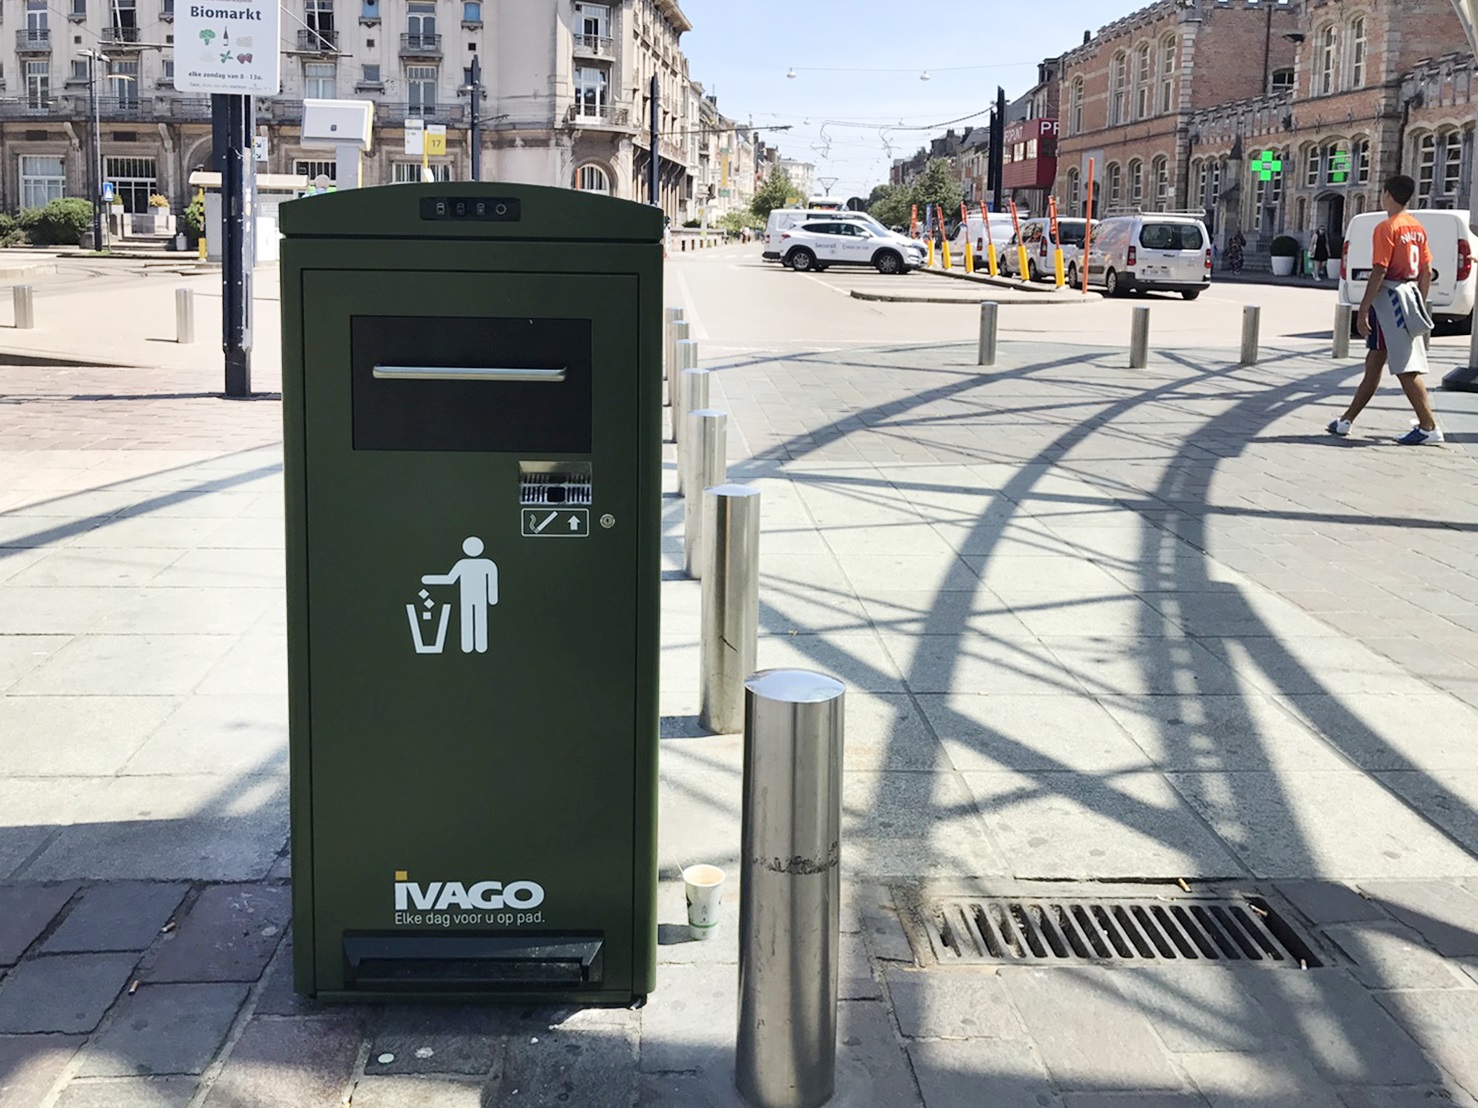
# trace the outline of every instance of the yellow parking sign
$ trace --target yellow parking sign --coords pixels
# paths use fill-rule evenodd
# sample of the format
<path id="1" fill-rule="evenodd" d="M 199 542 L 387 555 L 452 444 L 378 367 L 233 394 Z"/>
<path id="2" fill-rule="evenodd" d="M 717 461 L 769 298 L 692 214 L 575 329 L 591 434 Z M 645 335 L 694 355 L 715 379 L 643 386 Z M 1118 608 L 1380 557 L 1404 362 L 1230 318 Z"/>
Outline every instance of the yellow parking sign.
<path id="1" fill-rule="evenodd" d="M 425 152 L 427 156 L 443 156 L 447 153 L 446 125 L 430 124 L 425 127 Z"/>

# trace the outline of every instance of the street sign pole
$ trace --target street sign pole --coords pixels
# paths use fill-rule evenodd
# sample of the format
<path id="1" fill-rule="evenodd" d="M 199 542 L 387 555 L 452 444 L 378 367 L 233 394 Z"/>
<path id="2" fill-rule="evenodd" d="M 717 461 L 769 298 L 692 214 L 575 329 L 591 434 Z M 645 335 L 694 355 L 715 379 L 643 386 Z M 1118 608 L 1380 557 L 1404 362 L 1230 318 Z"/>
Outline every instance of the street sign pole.
<path id="1" fill-rule="evenodd" d="M 659 176 L 659 152 L 660 130 L 659 94 L 660 90 L 658 77 L 655 73 L 650 80 L 650 131 L 649 135 L 650 147 L 649 182 L 650 204 L 661 207 Z"/>
<path id="2" fill-rule="evenodd" d="M 225 395 L 243 399 L 251 395 L 251 363 L 252 337 L 251 314 L 252 239 L 251 230 L 254 184 L 252 97 L 233 94 L 217 94 L 212 96 L 213 112 L 224 118 L 218 132 L 226 137 L 220 161 L 222 173 L 223 348 L 225 359 Z"/>
<path id="3" fill-rule="evenodd" d="M 469 143 L 471 148 L 470 153 L 470 172 L 472 181 L 480 181 L 481 140 L 481 69 L 479 56 L 474 53 L 471 64 L 469 96 L 471 107 Z"/>

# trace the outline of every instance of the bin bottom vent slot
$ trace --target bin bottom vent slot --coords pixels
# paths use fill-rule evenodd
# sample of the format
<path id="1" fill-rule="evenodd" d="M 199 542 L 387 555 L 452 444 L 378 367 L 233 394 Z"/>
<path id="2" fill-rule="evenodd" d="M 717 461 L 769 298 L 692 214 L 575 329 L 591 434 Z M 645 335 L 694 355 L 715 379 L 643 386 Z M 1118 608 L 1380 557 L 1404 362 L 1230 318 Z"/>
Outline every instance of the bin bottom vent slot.
<path id="1" fill-rule="evenodd" d="M 343 940 L 347 985 L 350 989 L 477 991 L 505 989 L 516 990 L 601 985 L 603 976 L 602 935 L 400 935 L 346 935 Z"/>

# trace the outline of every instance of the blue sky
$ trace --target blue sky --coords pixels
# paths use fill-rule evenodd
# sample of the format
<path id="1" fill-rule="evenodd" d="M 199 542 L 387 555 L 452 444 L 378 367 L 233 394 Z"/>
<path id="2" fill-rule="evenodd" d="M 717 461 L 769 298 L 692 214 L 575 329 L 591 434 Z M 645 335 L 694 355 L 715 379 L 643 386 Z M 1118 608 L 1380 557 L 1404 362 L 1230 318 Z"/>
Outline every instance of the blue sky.
<path id="1" fill-rule="evenodd" d="M 973 115 L 955 126 L 983 124 L 997 84 L 1013 99 L 1035 84 L 1037 62 L 1080 44 L 1083 35 L 1144 6 L 1149 0 L 816 0 L 803 4 L 761 0 L 679 0 L 694 29 L 681 38 L 692 77 L 718 96 L 719 109 L 731 118 L 758 126 L 790 124 L 793 130 L 761 134 L 778 143 L 784 156 L 815 162 L 818 176 L 839 178 L 832 191 L 842 195 L 863 194 L 885 179 L 893 156 L 910 155 L 928 135 L 945 130 L 927 126 Z"/>

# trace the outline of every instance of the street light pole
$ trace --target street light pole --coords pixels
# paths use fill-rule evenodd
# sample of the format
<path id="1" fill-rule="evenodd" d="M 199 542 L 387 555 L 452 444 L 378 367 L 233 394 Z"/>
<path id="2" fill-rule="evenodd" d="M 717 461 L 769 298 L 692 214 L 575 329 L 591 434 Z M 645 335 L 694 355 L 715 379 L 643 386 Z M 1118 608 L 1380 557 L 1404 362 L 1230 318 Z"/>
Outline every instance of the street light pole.
<path id="1" fill-rule="evenodd" d="M 470 130 L 469 137 L 471 161 L 470 170 L 472 181 L 480 181 L 481 127 L 480 107 L 481 101 L 481 71 L 479 55 L 473 54 L 470 70 Z"/>
<path id="2" fill-rule="evenodd" d="M 108 61 L 107 57 L 94 50 L 83 50 L 83 54 L 88 58 L 88 86 L 90 126 L 89 187 L 92 199 L 93 231 L 93 248 L 97 251 L 105 250 L 106 245 L 102 213 L 103 199 L 103 184 L 100 127 L 100 105 L 97 89 L 96 65 L 98 61 Z"/>
<path id="3" fill-rule="evenodd" d="M 1467 366 L 1455 369 L 1443 377 L 1444 387 L 1466 391 L 1478 391 L 1478 326 L 1473 326 Z M 1467 36 L 1471 49 L 1478 53 L 1478 0 L 1453 0 L 1454 8 Z M 1474 230 L 1478 233 L 1478 197 L 1473 194 L 1478 191 L 1478 144 L 1475 144 L 1474 165 L 1470 177 L 1470 222 Z M 1478 323 L 1478 309 L 1472 318 Z"/>

